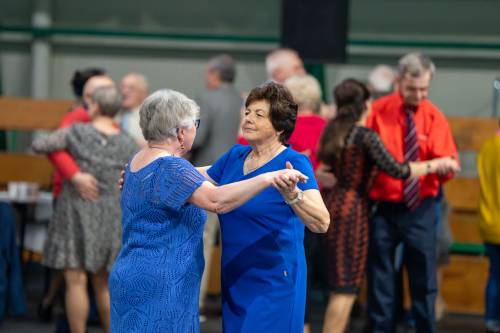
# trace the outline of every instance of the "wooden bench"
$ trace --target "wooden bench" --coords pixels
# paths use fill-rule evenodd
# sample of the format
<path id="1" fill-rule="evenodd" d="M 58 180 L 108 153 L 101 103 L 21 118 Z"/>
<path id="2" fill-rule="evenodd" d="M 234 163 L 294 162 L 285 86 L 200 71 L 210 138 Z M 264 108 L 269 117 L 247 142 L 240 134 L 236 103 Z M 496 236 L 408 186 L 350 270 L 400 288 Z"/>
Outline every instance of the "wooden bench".
<path id="1" fill-rule="evenodd" d="M 484 313 L 484 291 L 488 274 L 488 262 L 484 256 L 484 247 L 479 234 L 478 223 L 479 182 L 477 177 L 458 176 L 444 185 L 444 189 L 450 208 L 449 220 L 454 242 L 451 248 L 452 254 L 450 264 L 443 269 L 443 280 L 441 293 L 447 304 L 448 310 L 455 312 L 472 313 Z M 486 140 L 494 136 L 499 124 L 496 119 L 486 118 L 449 117 L 448 120 L 460 153 L 465 152 L 477 153 Z"/>
<path id="2" fill-rule="evenodd" d="M 71 108 L 74 102 L 65 100 L 38 100 L 26 98 L 8 97 L 0 97 L 0 130 L 18 130 L 30 132 L 37 130 L 55 130 L 64 116 Z M 4 190 L 9 182 L 26 182 L 37 183 L 41 189 L 50 189 L 52 182 L 53 167 L 47 158 L 43 156 L 25 153 L 14 153 L 6 151 L 0 151 L 0 188 Z M 34 207 L 26 204 L 15 204 L 18 209 L 20 225 L 20 246 L 22 249 L 22 257 L 34 260 L 35 256 L 24 249 L 24 242 L 26 229 L 26 225 L 30 219 L 29 217 Z"/>
<path id="3" fill-rule="evenodd" d="M 57 128 L 61 120 L 73 105 L 73 101 L 61 100 L 38 100 L 26 98 L 8 97 L 0 97 L 0 129 L 5 130 L 20 130 L 24 131 L 47 130 L 52 130 Z M 53 169 L 50 163 L 46 157 L 28 154 L 11 153 L 4 151 L 0 153 L 0 187 L 4 188 L 8 182 L 15 181 L 22 181 L 38 183 L 43 188 L 50 188 L 52 181 L 52 175 Z"/>

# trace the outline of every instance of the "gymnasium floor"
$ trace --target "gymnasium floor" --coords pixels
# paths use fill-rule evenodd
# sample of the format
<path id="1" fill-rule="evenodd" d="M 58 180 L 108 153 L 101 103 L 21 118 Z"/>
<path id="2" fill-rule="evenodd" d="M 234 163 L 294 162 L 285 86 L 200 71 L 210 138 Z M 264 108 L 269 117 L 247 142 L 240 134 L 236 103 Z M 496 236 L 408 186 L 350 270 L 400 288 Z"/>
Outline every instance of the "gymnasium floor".
<path id="1" fill-rule="evenodd" d="M 43 269 L 37 265 L 33 265 L 27 268 L 26 277 L 26 283 L 25 288 L 28 300 L 28 314 L 22 318 L 6 318 L 0 326 L 0 333 L 55 333 L 56 322 L 47 323 L 43 323 L 38 320 L 36 314 L 36 307 L 43 289 Z M 477 316 L 454 314 L 446 314 L 444 318 L 438 324 L 440 333 L 480 333 L 485 331 L 481 317 Z M 216 297 L 211 297 L 207 302 L 207 311 L 206 320 L 201 323 L 201 333 L 217 333 L 221 332 L 221 321 L 219 315 L 220 302 Z M 316 297 L 316 301 L 313 305 L 312 329 L 313 333 L 320 333 L 324 306 L 319 299 L 322 297 Z M 354 312 L 349 329 L 348 333 L 362 333 L 365 320 L 362 309 Z M 98 333 L 102 332 L 98 324 L 92 324 L 87 331 L 90 333 Z M 398 329 L 398 333 L 410 333 L 414 331 L 401 325 Z"/>

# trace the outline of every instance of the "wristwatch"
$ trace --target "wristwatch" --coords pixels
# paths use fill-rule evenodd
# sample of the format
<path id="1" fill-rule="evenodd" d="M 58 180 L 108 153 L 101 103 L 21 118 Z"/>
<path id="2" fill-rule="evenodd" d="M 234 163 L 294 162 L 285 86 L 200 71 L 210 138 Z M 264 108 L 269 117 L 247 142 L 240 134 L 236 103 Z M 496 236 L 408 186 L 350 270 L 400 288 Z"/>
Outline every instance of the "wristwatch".
<path id="1" fill-rule="evenodd" d="M 298 203 L 299 202 L 303 199 L 304 193 L 303 191 L 299 189 L 299 192 L 297 193 L 297 197 L 289 201 L 285 199 L 285 203 L 289 205 L 293 205 Z"/>

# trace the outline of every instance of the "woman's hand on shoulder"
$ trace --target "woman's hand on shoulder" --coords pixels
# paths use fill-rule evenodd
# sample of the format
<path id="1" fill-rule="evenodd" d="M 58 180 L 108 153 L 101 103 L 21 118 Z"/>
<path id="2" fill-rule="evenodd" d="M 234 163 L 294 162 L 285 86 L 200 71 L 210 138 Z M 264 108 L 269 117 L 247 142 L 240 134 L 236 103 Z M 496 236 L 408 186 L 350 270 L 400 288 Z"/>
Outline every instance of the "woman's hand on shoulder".
<path id="1" fill-rule="evenodd" d="M 121 192 L 122 188 L 123 190 L 124 182 L 125 170 L 128 166 L 128 162 L 120 172 L 120 177 L 118 181 L 118 186 Z"/>
<path id="2" fill-rule="evenodd" d="M 332 169 L 323 164 L 320 164 L 316 170 L 315 174 L 314 175 L 316 176 L 316 180 L 321 187 L 326 190 L 332 189 L 335 185 L 337 183 L 337 179 L 333 174 Z"/>
<path id="3" fill-rule="evenodd" d="M 317 181 L 323 189 L 332 189 L 335 185 L 337 181 L 337 180 L 332 171 L 331 168 L 330 168 L 323 164 L 320 164 L 315 173 L 316 179 Z"/>

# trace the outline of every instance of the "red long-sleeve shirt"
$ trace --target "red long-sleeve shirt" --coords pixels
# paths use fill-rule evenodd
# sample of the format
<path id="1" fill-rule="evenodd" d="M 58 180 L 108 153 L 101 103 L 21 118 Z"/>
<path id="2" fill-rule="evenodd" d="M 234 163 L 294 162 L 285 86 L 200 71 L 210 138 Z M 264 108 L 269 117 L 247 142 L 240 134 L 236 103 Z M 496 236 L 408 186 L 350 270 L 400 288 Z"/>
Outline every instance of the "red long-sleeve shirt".
<path id="1" fill-rule="evenodd" d="M 314 171 L 318 168 L 317 153 L 319 146 L 319 141 L 324 128 L 326 124 L 326 120 L 320 116 L 315 114 L 303 115 L 299 114 L 297 117 L 296 126 L 289 140 L 289 143 L 294 150 L 305 154 L 310 160 Z"/>
<path id="2" fill-rule="evenodd" d="M 419 145 L 419 160 L 424 161 L 439 157 L 454 156 L 458 161 L 458 153 L 446 117 L 428 100 L 424 100 L 418 107 L 414 115 L 414 120 L 416 125 Z M 396 93 L 383 97 L 373 102 L 372 107 L 372 112 L 368 118 L 367 125 L 378 133 L 382 141 L 391 154 L 400 162 L 404 162 L 404 138 L 406 131 L 406 114 L 404 110 L 403 99 L 397 91 Z M 375 201 L 403 202 L 403 180 L 392 178 L 382 172 L 377 176 L 370 193 L 370 197 Z M 453 177 L 453 173 L 442 177 L 435 174 L 430 174 L 420 178 L 420 198 L 436 196 L 440 185 Z"/>
<path id="3" fill-rule="evenodd" d="M 56 169 L 53 178 L 53 194 L 56 198 L 60 193 L 62 189 L 62 184 L 63 180 L 72 178 L 80 169 L 72 156 L 66 150 L 62 150 L 49 154 L 48 157 L 51 162 Z M 61 121 L 59 128 L 65 128 L 70 126 L 75 123 L 85 123 L 91 120 L 86 109 L 80 106 L 67 114 Z"/>

